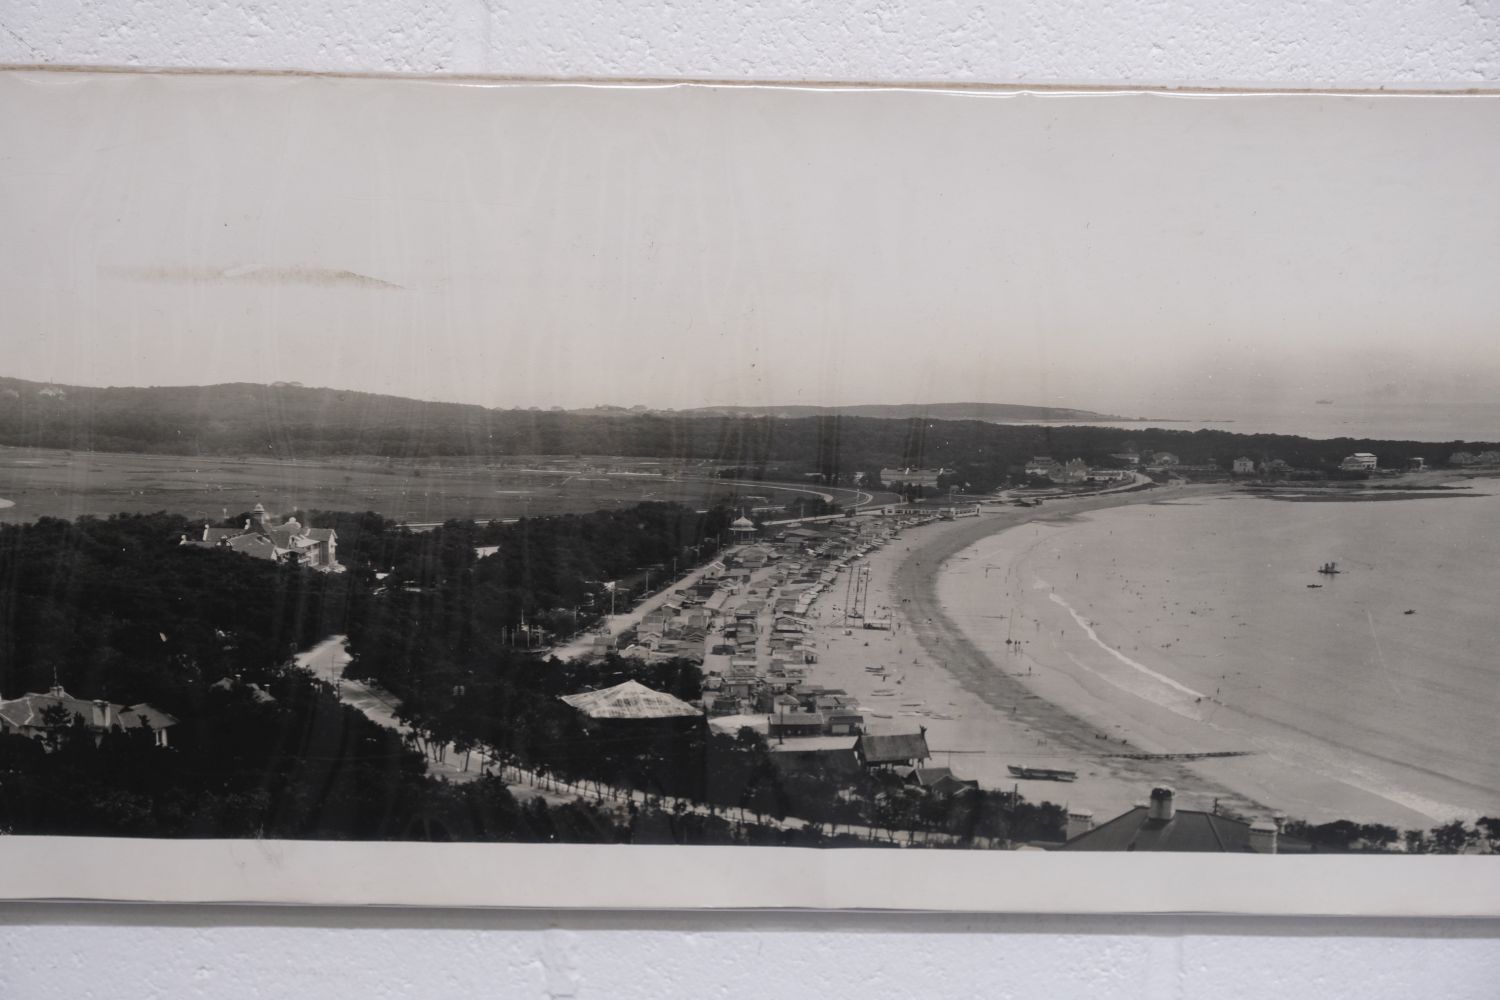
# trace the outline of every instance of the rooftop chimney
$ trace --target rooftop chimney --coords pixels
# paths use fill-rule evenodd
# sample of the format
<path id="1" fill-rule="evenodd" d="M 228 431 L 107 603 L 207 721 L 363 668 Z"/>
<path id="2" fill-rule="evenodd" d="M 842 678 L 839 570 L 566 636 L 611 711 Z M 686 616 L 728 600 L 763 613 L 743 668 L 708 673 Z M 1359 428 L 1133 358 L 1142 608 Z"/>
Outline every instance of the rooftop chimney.
<path id="1" fill-rule="evenodd" d="M 1071 840 L 1084 833 L 1088 832 L 1094 828 L 1094 820 L 1092 811 L 1085 809 L 1068 809 L 1066 819 L 1065 840 Z"/>
<path id="2" fill-rule="evenodd" d="M 1173 819 L 1175 815 L 1174 791 L 1171 787 L 1159 786 L 1151 789 L 1148 818 L 1155 821 L 1167 822 Z"/>
<path id="3" fill-rule="evenodd" d="M 1276 854 L 1278 850 L 1278 829 L 1277 824 L 1269 820 L 1262 819 L 1252 824 L 1249 830 L 1249 848 L 1253 853 L 1270 854 Z"/>

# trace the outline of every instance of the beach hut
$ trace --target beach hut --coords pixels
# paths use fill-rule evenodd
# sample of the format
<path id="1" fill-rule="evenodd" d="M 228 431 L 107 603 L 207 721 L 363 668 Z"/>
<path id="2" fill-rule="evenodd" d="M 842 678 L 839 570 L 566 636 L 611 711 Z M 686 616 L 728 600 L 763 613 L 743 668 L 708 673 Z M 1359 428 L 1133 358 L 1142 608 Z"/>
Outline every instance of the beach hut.
<path id="1" fill-rule="evenodd" d="M 916 734 L 861 735 L 855 750 L 865 768 L 886 768 L 900 765 L 915 766 L 928 759 L 930 754 L 925 738 L 925 726 Z"/>

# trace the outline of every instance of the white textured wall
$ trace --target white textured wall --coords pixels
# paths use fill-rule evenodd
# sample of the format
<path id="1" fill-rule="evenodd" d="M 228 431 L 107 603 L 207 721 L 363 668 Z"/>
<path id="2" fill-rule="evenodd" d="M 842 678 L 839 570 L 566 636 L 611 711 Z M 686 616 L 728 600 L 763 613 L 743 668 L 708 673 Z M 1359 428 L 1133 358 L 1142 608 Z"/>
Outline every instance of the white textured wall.
<path id="1" fill-rule="evenodd" d="M 0 0 L 0 62 L 602 77 L 698 77 L 773 80 L 971 81 L 1093 84 L 1476 85 L 1500 80 L 1500 4 L 1492 0 L 964 0 L 354 0 Z"/>
<path id="2" fill-rule="evenodd" d="M 1322 921 L 722 914 L 710 916 L 98 907 L 75 905 L 0 907 L 0 998 L 251 998 L 291 996 L 360 1000 L 394 997 L 638 998 L 931 997 L 1247 998 L 1491 998 L 1500 996 L 1500 926 L 1482 922 Z M 1500 83 L 1500 0 L 1302 0 L 1293 4 L 1237 0 L 907 0 L 717 0 L 0 0 L 0 63 L 564 76 L 1203 85 L 1460 87 Z"/>

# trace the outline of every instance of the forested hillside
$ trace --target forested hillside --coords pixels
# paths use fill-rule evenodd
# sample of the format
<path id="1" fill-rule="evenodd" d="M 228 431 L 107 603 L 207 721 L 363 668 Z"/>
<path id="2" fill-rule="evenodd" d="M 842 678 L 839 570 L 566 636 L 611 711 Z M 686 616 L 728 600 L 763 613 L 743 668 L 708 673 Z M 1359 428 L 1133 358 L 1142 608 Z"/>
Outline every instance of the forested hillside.
<path id="1" fill-rule="evenodd" d="M 1120 450 L 1171 451 L 1186 464 L 1228 466 L 1235 457 L 1279 458 L 1301 469 L 1333 469 L 1352 450 L 1373 451 L 1389 469 L 1419 456 L 1436 465 L 1454 450 L 1497 447 L 1477 442 L 1427 443 L 1357 439 L 1312 440 L 1286 435 L 1085 426 L 1004 425 L 981 420 L 897 419 L 836 415 L 784 417 L 645 412 L 622 415 L 530 410 L 504 410 L 299 386 L 235 384 L 203 387 L 91 389 L 0 380 L 0 445 L 192 455 L 257 455 L 291 459 L 375 454 L 395 461 L 458 459 L 481 462 L 521 455 L 611 455 L 717 463 L 744 471 L 774 467 L 780 475 L 817 474 L 830 483 L 848 483 L 854 474 L 877 475 L 882 467 L 944 467 L 955 471 L 952 481 L 985 490 L 1003 481 L 1035 454 L 1105 463 Z"/>

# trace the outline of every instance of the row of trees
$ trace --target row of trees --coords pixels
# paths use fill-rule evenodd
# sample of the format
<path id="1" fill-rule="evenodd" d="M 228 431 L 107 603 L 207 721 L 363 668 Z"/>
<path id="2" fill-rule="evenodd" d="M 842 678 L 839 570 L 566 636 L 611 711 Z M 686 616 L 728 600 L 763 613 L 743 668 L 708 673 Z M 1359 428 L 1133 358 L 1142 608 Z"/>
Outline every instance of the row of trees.
<path id="1" fill-rule="evenodd" d="M 1500 818 L 1482 817 L 1472 827 L 1460 819 L 1427 830 L 1413 829 L 1402 831 L 1384 824 L 1364 824 L 1341 820 L 1315 825 L 1300 821 L 1288 822 L 1286 832 L 1309 842 L 1323 852 L 1378 852 L 1401 851 L 1408 853 L 1453 854 L 1500 842 Z"/>
<path id="2" fill-rule="evenodd" d="M 0 734 L 0 832 L 23 834 L 223 838 L 475 840 L 615 842 L 628 832 L 615 818 L 584 804 L 550 808 L 541 800 L 520 804 L 500 782 L 491 780 L 455 786 L 426 777 L 424 760 L 396 734 L 339 702 L 330 688 L 297 671 L 282 671 L 278 677 L 262 674 L 256 688 L 214 689 L 204 700 L 201 712 L 171 729 L 172 748 L 159 748 L 145 731 L 96 734 L 77 723 L 58 732 L 52 746 L 18 735 Z"/>
<path id="3" fill-rule="evenodd" d="M 222 551 L 180 546 L 179 537 L 194 530 L 181 516 L 154 514 L 63 520 L 45 517 L 32 524 L 0 526 L 0 696 L 47 689 L 55 680 L 77 696 L 127 703 L 147 701 L 177 716 L 199 714 L 203 695 L 212 683 L 237 674 L 257 675 L 343 625 L 350 598 L 347 579 Z"/>
<path id="4" fill-rule="evenodd" d="M 677 505 L 653 503 L 630 509 L 487 525 L 455 520 L 429 532 L 414 532 L 376 514 L 302 513 L 302 522 L 337 528 L 344 574 L 333 574 L 178 543 L 201 532 L 180 516 L 161 514 L 55 519 L 0 528 L 0 696 L 13 697 L 58 683 L 79 696 L 128 703 L 147 701 L 179 717 L 200 714 L 205 690 L 224 678 L 258 676 L 326 635 L 350 634 L 362 674 L 415 699 L 425 688 L 463 682 L 476 668 L 502 662 L 508 633 L 523 622 L 557 631 L 588 624 L 602 611 L 606 583 L 677 563 L 680 569 L 712 556 L 734 512 L 722 507 L 701 513 Z M 498 552 L 481 560 L 475 550 L 496 545 Z"/>

